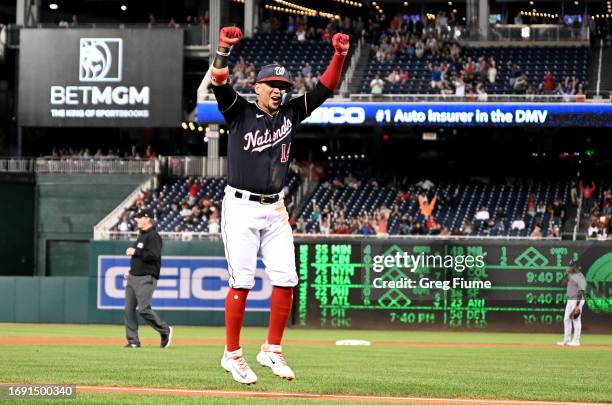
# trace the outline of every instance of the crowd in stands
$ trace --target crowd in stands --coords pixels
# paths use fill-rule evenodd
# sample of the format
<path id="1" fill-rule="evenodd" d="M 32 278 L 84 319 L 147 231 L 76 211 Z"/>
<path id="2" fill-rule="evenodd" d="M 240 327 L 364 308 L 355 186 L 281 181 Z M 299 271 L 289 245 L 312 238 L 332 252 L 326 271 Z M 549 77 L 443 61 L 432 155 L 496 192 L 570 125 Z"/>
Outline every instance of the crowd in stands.
<path id="1" fill-rule="evenodd" d="M 354 37 L 360 37 L 363 35 L 366 25 L 361 15 L 355 19 L 345 16 L 339 20 L 335 20 L 329 21 L 324 19 L 310 18 L 307 16 L 293 16 L 289 15 L 286 20 L 282 20 L 275 16 L 268 19 L 264 20 L 259 28 L 259 32 L 269 33 L 276 32 L 285 32 L 290 35 L 295 37 L 298 42 L 324 42 L 331 43 L 331 38 L 335 32 L 341 32 L 346 33 Z"/>
<path id="2" fill-rule="evenodd" d="M 612 184 L 599 184 L 592 182 L 585 184 L 582 182 L 577 186 L 580 190 L 583 199 L 582 203 L 583 213 L 588 219 L 587 239 L 605 240 L 612 237 Z"/>
<path id="3" fill-rule="evenodd" d="M 120 148 L 109 148 L 106 153 L 100 148 L 96 149 L 94 153 L 90 148 L 85 147 L 81 148 L 65 147 L 53 147 L 50 154 L 40 157 L 55 158 L 59 159 L 74 158 L 108 159 L 116 159 L 120 158 L 129 159 L 141 159 L 152 160 L 156 159 L 156 154 L 151 145 L 146 146 L 145 151 L 141 154 L 138 148 L 134 145 L 128 150 L 123 150 Z"/>
<path id="4" fill-rule="evenodd" d="M 458 227 L 451 229 L 447 226 L 438 222 L 436 218 L 439 211 L 445 207 L 455 207 L 460 196 L 446 193 L 429 195 L 422 184 L 428 184 L 429 179 L 414 187 L 398 188 L 397 184 L 389 184 L 385 187 L 397 190 L 397 199 L 391 204 L 375 208 L 370 214 L 367 210 L 355 217 L 349 216 L 346 202 L 331 203 L 331 209 L 326 207 L 322 211 L 314 200 L 311 217 L 319 225 L 307 230 L 305 218 L 299 218 L 295 226 L 295 233 L 334 234 L 384 235 L 390 234 L 409 235 L 473 236 L 479 234 L 475 232 L 475 224 L 479 224 L 482 231 L 479 235 L 486 236 L 492 230 L 502 233 L 508 231 L 519 233 L 527 228 L 525 219 L 521 214 L 511 220 L 510 230 L 505 228 L 506 212 L 502 207 L 491 214 L 485 205 L 479 208 L 473 218 L 465 218 Z M 543 237 L 543 228 L 547 227 L 547 236 L 558 238 L 561 237 L 560 221 L 554 219 L 563 220 L 565 215 L 565 204 L 557 198 L 552 205 L 546 205 L 541 201 L 536 204 L 533 192 L 529 199 L 527 215 L 532 218 L 540 214 L 549 213 L 549 222 L 545 224 L 540 221 L 535 221 L 533 228 L 526 236 L 537 238 Z M 400 209 L 402 203 L 414 201 L 420 207 L 414 217 Z M 388 229 L 390 224 L 398 224 L 393 230 Z M 333 183 L 339 185 L 340 181 L 335 179 Z M 373 184 L 378 183 L 372 179 Z"/>
<path id="5" fill-rule="evenodd" d="M 230 82 L 232 86 L 233 86 L 244 91 L 248 90 L 252 90 L 255 85 L 257 70 L 253 62 L 247 64 L 243 57 L 241 56 L 237 64 L 232 67 Z M 304 94 L 304 92 L 312 90 L 318 81 L 320 77 L 321 72 L 314 72 L 310 63 L 306 62 L 294 79 L 294 85 L 293 92 L 297 94 Z"/>
<path id="6" fill-rule="evenodd" d="M 394 63 L 400 67 L 390 71 L 385 78 L 376 73 L 369 83 L 372 95 L 383 94 L 385 86 L 404 85 L 412 80 L 409 64 L 402 66 L 403 60 L 422 60 L 429 72 L 431 88 L 443 95 L 452 95 L 465 97 L 471 101 L 487 101 L 489 89 L 499 90 L 499 80 L 508 80 L 504 89 L 517 94 L 551 94 L 560 95 L 573 100 L 574 96 L 584 96 L 585 85 L 575 74 L 557 78 L 549 68 L 543 77 L 538 77 L 520 67 L 521 60 L 497 60 L 490 49 L 464 49 L 454 37 L 452 26 L 456 24 L 454 16 L 447 17 L 444 12 L 440 12 L 434 21 L 408 18 L 398 15 L 392 18 L 390 23 L 372 43 L 371 52 L 374 56 L 375 66 L 387 66 Z M 500 69 L 508 74 L 500 76 Z"/>
<path id="7" fill-rule="evenodd" d="M 396 179 L 387 180 L 356 173 L 360 170 L 336 170 L 332 168 L 331 173 L 313 193 L 295 221 L 294 233 L 305 234 L 408 235 L 497 236 L 517 236 L 537 238 L 547 237 L 560 238 L 566 211 L 566 201 L 569 191 L 569 184 L 560 182 L 538 182 L 528 181 L 509 184 L 471 184 L 445 183 L 435 184 L 429 180 L 411 182 L 405 178 L 400 181 Z"/>
<path id="8" fill-rule="evenodd" d="M 361 36 L 365 28 L 365 24 L 361 16 L 354 20 L 346 17 L 338 21 L 326 22 L 321 19 L 310 19 L 306 16 L 289 16 L 284 21 L 274 16 L 263 21 L 255 35 L 272 34 L 281 39 L 281 45 L 292 46 L 294 50 L 298 49 L 311 50 L 313 46 L 317 46 L 322 50 L 331 52 L 331 39 L 334 33 L 339 32 L 349 33 L 353 40 Z M 282 63 L 278 60 L 247 60 L 242 54 L 231 67 L 230 84 L 242 92 L 249 92 L 253 90 L 258 70 L 263 64 L 275 62 Z M 323 65 L 313 66 L 309 60 L 301 60 L 299 66 L 295 69 L 290 68 L 294 82 L 293 94 L 301 94 L 312 89 L 318 81 L 328 61 L 326 56 Z M 275 49 L 282 54 L 271 57 L 283 57 L 284 49 Z"/>
<path id="9" fill-rule="evenodd" d="M 220 233 L 220 226 L 222 202 L 225 187 L 227 183 L 226 178 L 209 178 L 192 176 L 187 178 L 176 178 L 166 183 L 159 188 L 151 191 L 142 191 L 134 203 L 122 213 L 118 222 L 111 227 L 112 232 L 130 232 L 137 231 L 135 216 L 140 209 L 147 208 L 153 211 L 158 231 L 171 232 L 175 238 L 185 240 L 192 238 L 193 233 L 206 233 L 215 235 Z M 283 190 L 285 205 L 289 216 L 293 216 L 296 209 L 296 192 L 300 183 L 299 166 L 294 160 L 290 165 L 287 183 Z"/>
<path id="10" fill-rule="evenodd" d="M 370 176 L 366 169 L 353 166 L 346 170 L 330 169 L 310 196 L 299 207 L 297 203 L 297 191 L 300 181 L 300 167 L 295 161 L 290 164 L 289 180 L 283 192 L 291 226 L 296 234 L 348 235 L 483 236 L 515 236 L 535 238 L 560 238 L 569 206 L 577 207 L 582 196 L 582 209 L 589 226 L 586 232 L 589 239 L 606 240 L 612 233 L 612 184 L 590 183 L 539 182 L 530 180 L 513 180 L 504 184 L 481 179 L 465 183 L 433 182 L 427 179 L 418 181 Z M 176 238 L 187 240 L 195 233 L 216 234 L 220 233 L 221 203 L 226 179 L 189 177 L 174 179 L 155 190 L 142 192 L 134 204 L 123 212 L 120 219 L 110 230 L 117 232 L 136 231 L 135 213 L 142 208 L 152 209 L 160 231 L 169 232 Z"/>
<path id="11" fill-rule="evenodd" d="M 184 22 L 177 22 L 172 16 L 166 25 L 170 28 L 178 28 L 182 26 L 201 26 L 208 25 L 209 21 L 209 11 L 205 10 L 202 14 L 196 15 L 187 15 Z M 154 14 L 149 14 L 148 19 L 148 23 L 151 25 L 160 24 Z"/>
<path id="12" fill-rule="evenodd" d="M 205 231 L 211 234 L 218 234 L 220 230 L 221 201 L 218 194 L 213 197 L 202 191 L 207 179 L 199 178 L 189 178 L 177 182 L 178 187 L 174 185 L 151 191 L 143 191 L 132 206 L 125 210 L 119 222 L 113 227 L 112 231 L 124 232 L 137 231 L 135 216 L 140 209 L 151 208 L 157 221 L 161 221 L 165 217 L 170 217 L 180 219 L 171 223 L 171 229 L 158 229 L 167 231 L 182 232 Z M 176 189 L 185 190 L 184 194 L 173 193 Z"/>

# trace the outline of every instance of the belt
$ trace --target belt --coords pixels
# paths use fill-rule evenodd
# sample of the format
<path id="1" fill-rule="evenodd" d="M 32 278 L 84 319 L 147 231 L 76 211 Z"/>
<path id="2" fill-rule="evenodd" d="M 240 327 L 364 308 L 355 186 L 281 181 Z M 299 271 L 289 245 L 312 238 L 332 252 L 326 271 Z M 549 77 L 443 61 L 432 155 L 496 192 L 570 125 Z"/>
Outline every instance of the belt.
<path id="1" fill-rule="evenodd" d="M 250 194 L 248 200 L 258 202 L 262 204 L 272 204 L 278 201 L 279 201 L 280 197 L 279 194 L 269 195 Z M 243 198 L 243 193 L 239 191 L 235 191 L 235 197 L 241 199 Z"/>

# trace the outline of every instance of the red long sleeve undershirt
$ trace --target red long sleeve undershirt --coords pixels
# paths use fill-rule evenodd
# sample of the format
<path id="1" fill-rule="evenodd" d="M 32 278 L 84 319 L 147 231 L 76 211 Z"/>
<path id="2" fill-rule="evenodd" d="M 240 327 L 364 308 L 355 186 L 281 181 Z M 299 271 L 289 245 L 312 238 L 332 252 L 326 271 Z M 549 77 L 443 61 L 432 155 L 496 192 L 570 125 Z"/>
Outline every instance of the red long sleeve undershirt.
<path id="1" fill-rule="evenodd" d="M 342 73 L 343 65 L 347 55 L 342 55 L 335 52 L 326 70 L 320 78 L 320 82 L 326 87 L 331 90 L 335 90 L 338 85 L 340 81 L 340 77 Z"/>

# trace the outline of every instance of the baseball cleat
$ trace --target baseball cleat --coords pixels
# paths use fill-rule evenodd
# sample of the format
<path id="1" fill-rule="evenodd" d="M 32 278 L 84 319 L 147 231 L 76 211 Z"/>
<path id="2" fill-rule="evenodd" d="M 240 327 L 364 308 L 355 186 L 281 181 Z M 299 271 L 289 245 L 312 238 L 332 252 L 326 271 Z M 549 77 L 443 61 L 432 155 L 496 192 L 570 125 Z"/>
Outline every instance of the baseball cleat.
<path id="1" fill-rule="evenodd" d="M 160 346 L 163 350 L 164 349 L 170 346 L 172 338 L 173 328 L 169 326 L 169 330 L 168 334 L 161 334 L 161 339 Z"/>
<path id="2" fill-rule="evenodd" d="M 128 343 L 122 347 L 126 348 L 139 348 L 141 347 L 140 343 Z"/>
<path id="3" fill-rule="evenodd" d="M 557 345 L 561 346 L 565 346 L 569 343 L 565 341 L 560 341 L 556 343 L 558 344 Z"/>
<path id="4" fill-rule="evenodd" d="M 232 352 L 223 351 L 225 352 L 221 360 L 221 365 L 226 371 L 231 373 L 234 380 L 242 384 L 255 384 L 257 380 L 257 376 L 248 365 L 245 359 L 241 348 Z"/>
<path id="5" fill-rule="evenodd" d="M 270 368 L 274 374 L 284 379 L 291 380 L 295 379 L 295 375 L 292 369 L 287 365 L 286 361 L 282 355 L 282 347 L 279 345 L 274 345 L 264 344 L 257 356 L 257 360 L 262 366 Z"/>
<path id="6" fill-rule="evenodd" d="M 579 342 L 575 342 L 571 341 L 567 343 L 567 346 L 578 347 L 580 346 L 580 343 Z"/>

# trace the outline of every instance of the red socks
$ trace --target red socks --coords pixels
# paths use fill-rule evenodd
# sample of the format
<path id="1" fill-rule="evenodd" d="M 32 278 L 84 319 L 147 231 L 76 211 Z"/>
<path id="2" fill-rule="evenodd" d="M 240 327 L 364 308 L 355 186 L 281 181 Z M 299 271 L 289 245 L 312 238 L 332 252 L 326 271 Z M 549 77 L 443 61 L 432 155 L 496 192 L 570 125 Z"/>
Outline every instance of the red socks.
<path id="1" fill-rule="evenodd" d="M 226 296 L 225 307 L 226 343 L 226 351 L 231 352 L 240 349 L 240 334 L 245 312 L 246 301 L 249 291 L 248 289 L 237 289 L 231 288 Z"/>
<path id="2" fill-rule="evenodd" d="M 293 291 L 294 287 L 282 287 L 274 286 L 271 297 L 269 331 L 267 343 L 273 345 L 280 345 L 285 327 L 287 323 L 291 310 Z"/>
<path id="3" fill-rule="evenodd" d="M 226 296 L 225 309 L 226 343 L 226 351 L 231 352 L 240 349 L 240 334 L 245 312 L 246 302 L 249 290 L 245 289 L 237 289 L 231 288 Z M 280 287 L 274 286 L 271 297 L 270 312 L 269 331 L 267 343 L 273 345 L 280 345 L 285 327 L 290 315 L 293 296 L 293 287 Z"/>

